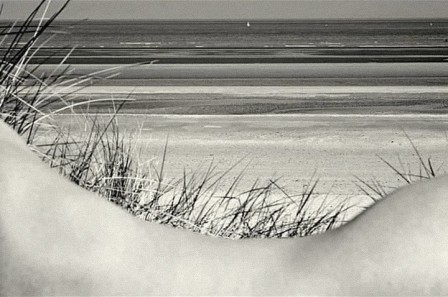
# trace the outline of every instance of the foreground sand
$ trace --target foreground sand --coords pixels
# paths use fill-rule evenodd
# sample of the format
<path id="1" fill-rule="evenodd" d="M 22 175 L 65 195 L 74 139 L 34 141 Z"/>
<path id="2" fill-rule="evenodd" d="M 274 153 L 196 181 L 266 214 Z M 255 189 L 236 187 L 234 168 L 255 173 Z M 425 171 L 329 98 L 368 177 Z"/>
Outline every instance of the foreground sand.
<path id="1" fill-rule="evenodd" d="M 299 239 L 279 240 L 255 240 L 235 241 L 210 238 L 141 221 L 130 216 L 113 205 L 80 189 L 59 177 L 56 172 L 46 168 L 4 124 L 0 122 L 0 186 L 2 190 L 0 197 L 0 295 L 288 295 L 448 295 L 447 269 L 448 221 L 446 214 L 448 206 L 448 181 L 446 177 L 408 187 L 386 198 L 348 225 L 326 234 Z"/>

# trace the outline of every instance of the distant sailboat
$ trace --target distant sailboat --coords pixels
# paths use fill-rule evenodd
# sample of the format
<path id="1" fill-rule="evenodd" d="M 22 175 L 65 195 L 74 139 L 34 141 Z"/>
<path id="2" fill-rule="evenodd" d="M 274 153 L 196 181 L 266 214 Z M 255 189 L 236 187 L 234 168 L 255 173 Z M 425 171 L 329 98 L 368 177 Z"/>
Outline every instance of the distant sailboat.
<path id="1" fill-rule="evenodd" d="M 246 25 L 248 27 L 250 27 L 250 22 L 248 21 Z"/>

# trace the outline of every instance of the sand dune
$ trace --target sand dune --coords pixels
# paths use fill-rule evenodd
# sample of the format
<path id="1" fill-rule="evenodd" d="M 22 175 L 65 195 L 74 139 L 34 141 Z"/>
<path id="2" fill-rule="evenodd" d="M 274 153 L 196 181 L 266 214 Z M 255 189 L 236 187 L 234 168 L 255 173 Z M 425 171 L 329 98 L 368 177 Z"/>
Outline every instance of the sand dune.
<path id="1" fill-rule="evenodd" d="M 5 125 L 0 123 L 0 251 L 0 295 L 208 295 L 267 295 L 316 295 L 395 295 L 448 295 L 448 252 L 448 220 L 446 213 L 448 206 L 448 177 L 404 188 L 387 198 L 347 225 L 329 233 L 300 239 L 278 240 L 255 240 L 235 241 L 205 237 L 141 221 L 128 215 L 113 205 L 72 185 L 43 165 Z"/>

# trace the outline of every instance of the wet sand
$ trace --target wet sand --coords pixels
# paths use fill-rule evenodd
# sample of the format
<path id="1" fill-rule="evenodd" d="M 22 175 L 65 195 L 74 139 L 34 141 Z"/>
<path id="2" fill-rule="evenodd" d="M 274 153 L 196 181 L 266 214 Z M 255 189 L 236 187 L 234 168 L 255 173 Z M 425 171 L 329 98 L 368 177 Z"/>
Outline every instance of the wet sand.
<path id="1" fill-rule="evenodd" d="M 263 79 L 307 79 L 311 78 L 354 79 L 358 80 L 364 78 L 374 79 L 389 78 L 390 80 L 406 78 L 431 78 L 448 77 L 448 63 L 389 63 L 292 63 L 228 64 L 160 64 L 144 65 L 100 64 L 82 64 L 73 66 L 70 72 L 71 76 L 76 77 L 100 71 L 104 71 L 101 76 L 119 72 L 118 79 L 144 79 L 148 80 L 157 79 L 187 79 L 191 80 L 210 79 Z M 37 69 L 36 75 L 52 72 L 56 65 L 44 65 Z M 356 81 L 350 81 L 350 84 L 357 84 Z M 60 67 L 60 71 L 64 71 L 64 67 Z M 273 80 L 272 85 L 276 84 Z M 369 81 L 365 82 L 370 85 Z"/>
<path id="2" fill-rule="evenodd" d="M 279 64 L 296 63 L 348 63 L 423 62 L 444 62 L 448 57 L 446 49 L 446 42 L 441 41 L 439 45 L 380 45 L 370 44 L 362 46 L 348 47 L 341 44 L 329 44 L 320 46 L 307 44 L 264 45 L 263 47 L 251 46 L 247 44 L 236 46 L 221 47 L 214 45 L 200 45 L 192 43 L 187 46 L 165 46 L 155 43 L 120 43 L 111 47 L 101 46 L 97 47 L 87 46 L 78 47 L 74 49 L 44 47 L 32 57 L 31 63 L 58 64 L 60 60 L 67 58 L 65 63 L 76 64 L 125 64 L 146 63 L 152 60 L 158 64 L 232 64 L 275 63 Z M 70 56 L 66 58 L 69 52 Z"/>

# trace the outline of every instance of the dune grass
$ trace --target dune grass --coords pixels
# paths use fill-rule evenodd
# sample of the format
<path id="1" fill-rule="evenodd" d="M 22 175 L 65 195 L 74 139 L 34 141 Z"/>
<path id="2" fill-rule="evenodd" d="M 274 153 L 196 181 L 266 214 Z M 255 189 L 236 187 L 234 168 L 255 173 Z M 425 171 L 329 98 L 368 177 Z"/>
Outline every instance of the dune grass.
<path id="1" fill-rule="evenodd" d="M 60 173 L 81 187 L 97 193 L 122 207 L 132 214 L 148 220 L 189 229 L 214 236 L 233 238 L 278 237 L 303 236 L 328 230 L 342 223 L 348 206 L 343 202 L 337 203 L 324 198 L 319 204 L 313 203 L 318 180 L 312 180 L 311 186 L 297 194 L 290 194 L 275 180 L 255 181 L 250 189 L 240 190 L 238 185 L 244 175 L 244 170 L 234 173 L 237 164 L 221 172 L 212 163 L 206 169 L 183 175 L 177 179 L 166 180 L 164 169 L 166 150 L 162 157 L 161 165 L 157 168 L 150 162 L 139 162 L 132 135 L 121 132 L 115 116 L 127 98 L 123 98 L 117 107 L 117 99 L 105 98 L 98 100 L 110 100 L 112 113 L 108 122 L 99 121 L 88 109 L 93 99 L 79 97 L 77 93 L 83 86 L 90 85 L 98 78 L 103 79 L 113 76 L 116 69 L 74 78 L 70 76 L 71 68 L 64 64 L 67 57 L 63 58 L 52 72 L 39 77 L 35 74 L 41 65 L 31 65 L 31 59 L 47 41 L 39 39 L 68 4 L 69 0 L 62 3 L 55 13 L 48 18 L 45 14 L 50 4 L 49 0 L 41 0 L 25 21 L 7 26 L 1 33 L 1 44 L 2 50 L 0 74 L 2 88 L 0 98 L 0 115 L 3 120 L 26 138 L 27 142 L 50 166 L 58 169 Z M 61 127 L 52 116 L 72 111 L 75 105 L 78 113 L 84 105 L 86 112 L 82 115 L 83 133 L 76 135 L 69 130 Z M 236 174 L 234 182 L 224 190 L 220 186 L 223 178 L 230 174 Z M 55 92 L 62 87 L 71 91 Z"/>
<path id="2" fill-rule="evenodd" d="M 31 65 L 31 59 L 47 41 L 39 39 L 68 4 L 70 0 L 63 2 L 54 14 L 47 18 L 45 14 L 51 1 L 41 0 L 25 21 L 5 27 L 0 34 L 1 59 L 0 74 L 1 85 L 0 102 L 0 117 L 26 139 L 28 144 L 49 164 L 74 183 L 88 190 L 97 193 L 131 213 L 146 220 L 188 229 L 214 236 L 230 238 L 258 238 L 303 236 L 326 231 L 344 223 L 346 213 L 352 206 L 345 201 L 336 201 L 315 192 L 320 182 L 311 172 L 309 184 L 295 193 L 286 190 L 279 180 L 254 181 L 250 189 L 241 189 L 240 184 L 246 169 L 236 169 L 244 164 L 235 164 L 224 170 L 220 170 L 212 163 L 191 173 L 185 173 L 176 179 L 167 179 L 164 170 L 167 157 L 166 148 L 159 166 L 149 161 L 139 161 L 135 134 L 122 132 L 115 116 L 130 97 L 90 99 L 83 97 L 76 92 L 99 79 L 106 79 L 115 75 L 117 68 L 73 78 L 70 74 L 71 68 L 64 63 L 68 57 L 63 58 L 52 72 L 39 77 L 35 74 L 41 65 Z M 70 129 L 64 128 L 54 119 L 55 114 L 71 112 L 76 107 L 77 112 L 85 110 L 80 119 L 81 133 L 73 133 Z M 380 185 L 358 179 L 361 190 L 375 201 L 387 194 Z M 110 101 L 110 118 L 106 121 L 101 120 L 88 108 L 95 100 Z M 419 154 L 425 176 L 431 177 L 436 174 L 430 159 L 425 163 Z M 383 160 L 407 182 L 411 182 L 415 176 L 399 170 Z M 227 175 L 233 177 L 234 182 L 223 189 L 222 182 Z M 62 88 L 70 91 L 56 92 Z"/>
<path id="3" fill-rule="evenodd" d="M 403 129 L 403 133 L 408 141 L 413 150 L 416 157 L 416 164 L 418 164 L 418 172 L 417 172 L 404 164 L 400 157 L 398 157 L 398 165 L 394 165 L 391 161 L 387 160 L 378 154 L 377 157 L 391 170 L 396 174 L 404 184 L 411 184 L 418 181 L 434 178 L 444 173 L 443 169 L 445 164 L 441 164 L 436 167 L 430 157 L 425 157 L 415 144 L 410 136 Z M 355 183 L 360 191 L 368 197 L 374 202 L 376 202 L 386 197 L 389 193 L 380 181 L 374 178 L 368 181 L 355 176 Z"/>
<path id="4" fill-rule="evenodd" d="M 131 134 L 121 132 L 115 118 L 111 117 L 106 123 L 102 123 L 93 115 L 80 135 L 68 134 L 63 130 L 52 143 L 40 145 L 40 150 L 52 167 L 58 168 L 61 173 L 75 183 L 84 188 L 97 193 L 122 207 L 132 214 L 147 220 L 189 229 L 209 235 L 232 238 L 277 237 L 303 236 L 325 231 L 343 223 L 345 213 L 350 207 L 343 201 L 336 202 L 328 197 L 319 197 L 315 192 L 319 181 L 313 177 L 305 189 L 297 194 L 290 194 L 277 180 L 255 181 L 249 189 L 240 189 L 239 184 L 244 177 L 245 170 L 238 170 L 244 164 L 238 163 L 221 172 L 213 163 L 192 173 L 185 173 L 177 179 L 166 179 L 164 169 L 167 156 L 165 151 L 157 168 L 153 162 L 139 162 L 135 137 Z M 233 184 L 224 188 L 222 185 L 224 178 L 229 176 L 234 177 Z"/>

